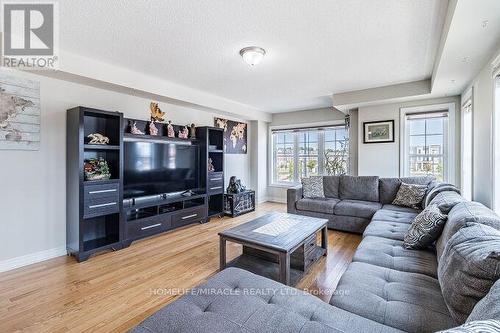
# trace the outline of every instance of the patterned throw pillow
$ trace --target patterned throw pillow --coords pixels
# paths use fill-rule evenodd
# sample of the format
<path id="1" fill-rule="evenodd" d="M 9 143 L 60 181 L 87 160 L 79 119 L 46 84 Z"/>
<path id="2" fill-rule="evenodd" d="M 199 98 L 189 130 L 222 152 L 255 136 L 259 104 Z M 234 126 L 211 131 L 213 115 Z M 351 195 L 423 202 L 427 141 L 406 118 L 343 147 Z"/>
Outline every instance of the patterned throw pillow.
<path id="1" fill-rule="evenodd" d="M 447 215 L 442 214 L 438 206 L 433 204 L 428 206 L 418 215 L 416 217 L 412 223 L 404 238 L 403 246 L 407 249 L 422 249 L 431 245 L 434 241 L 438 239 L 447 220 Z"/>
<path id="2" fill-rule="evenodd" d="M 441 331 L 436 333 L 496 333 L 500 332 L 500 321 L 491 319 L 492 320 L 487 320 L 475 321 L 469 322 L 460 326 Z"/>
<path id="3" fill-rule="evenodd" d="M 312 176 L 308 178 L 303 178 L 301 179 L 303 190 L 303 197 L 306 198 L 324 198 L 323 180 L 323 176 Z"/>
<path id="4" fill-rule="evenodd" d="M 409 207 L 416 209 L 421 209 L 421 204 L 426 193 L 427 189 L 427 185 L 409 184 L 402 182 L 398 191 L 395 198 L 392 203 L 394 205 Z"/>

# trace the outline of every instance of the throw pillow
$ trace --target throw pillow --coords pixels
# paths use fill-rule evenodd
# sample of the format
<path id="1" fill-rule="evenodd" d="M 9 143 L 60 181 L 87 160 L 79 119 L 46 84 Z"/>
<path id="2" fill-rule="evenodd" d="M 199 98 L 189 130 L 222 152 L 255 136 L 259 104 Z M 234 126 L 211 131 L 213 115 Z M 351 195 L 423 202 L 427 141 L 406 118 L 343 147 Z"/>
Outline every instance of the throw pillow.
<path id="1" fill-rule="evenodd" d="M 460 324 L 464 323 L 477 303 L 486 296 L 492 286 L 500 277 L 500 231 L 486 225 L 477 223 L 468 223 L 455 233 L 447 243 L 438 265 L 438 278 L 445 302 L 453 319 Z"/>
<path id="2" fill-rule="evenodd" d="M 441 331 L 436 333 L 496 333 L 500 332 L 500 321 L 491 319 L 492 320 L 487 320 L 475 321 L 469 322 L 460 326 Z"/>
<path id="3" fill-rule="evenodd" d="M 303 197 L 306 198 L 323 198 L 324 196 L 323 181 L 323 177 L 321 176 L 312 176 L 308 178 L 303 178 L 301 179 L 303 190 Z"/>
<path id="4" fill-rule="evenodd" d="M 485 320 L 493 318 L 500 320 L 500 278 L 491 288 L 487 295 L 478 302 L 474 308 L 470 315 L 467 319 L 467 322 L 481 320 Z"/>
<path id="5" fill-rule="evenodd" d="M 400 206 L 410 207 L 416 209 L 421 209 L 421 204 L 425 195 L 427 190 L 427 185 L 423 185 L 409 184 L 402 182 L 396 195 L 396 197 L 392 203 L 392 204 Z"/>
<path id="6" fill-rule="evenodd" d="M 442 214 L 437 205 L 429 205 L 420 214 L 416 216 L 404 238 L 403 246 L 407 249 L 422 249 L 431 245 L 440 236 L 447 219 L 447 215 Z"/>

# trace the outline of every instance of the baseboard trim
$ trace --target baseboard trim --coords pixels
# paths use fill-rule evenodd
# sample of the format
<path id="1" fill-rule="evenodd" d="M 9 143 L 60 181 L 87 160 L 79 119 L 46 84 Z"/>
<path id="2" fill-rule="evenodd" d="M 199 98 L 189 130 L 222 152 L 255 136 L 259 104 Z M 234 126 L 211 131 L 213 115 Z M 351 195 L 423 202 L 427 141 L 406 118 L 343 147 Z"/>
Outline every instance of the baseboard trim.
<path id="1" fill-rule="evenodd" d="M 267 201 L 271 202 L 280 203 L 285 203 L 286 205 L 287 201 L 286 198 L 274 197 L 269 197 L 268 196 Z"/>
<path id="2" fill-rule="evenodd" d="M 40 262 L 57 257 L 62 256 L 67 254 L 66 246 L 46 250 L 33 253 L 1 261 L 0 262 L 0 272 L 4 272 L 36 263 Z"/>

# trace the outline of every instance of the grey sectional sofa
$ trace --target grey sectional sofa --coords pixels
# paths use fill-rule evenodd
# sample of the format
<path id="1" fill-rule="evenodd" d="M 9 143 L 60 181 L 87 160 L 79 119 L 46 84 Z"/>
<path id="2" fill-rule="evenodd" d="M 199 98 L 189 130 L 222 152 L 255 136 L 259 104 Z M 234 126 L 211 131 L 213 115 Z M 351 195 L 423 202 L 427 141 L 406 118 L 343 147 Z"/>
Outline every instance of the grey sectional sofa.
<path id="1" fill-rule="evenodd" d="M 448 261 L 446 246 L 456 240 L 459 233 L 468 228 L 471 222 L 492 227 L 494 232 L 500 229 L 500 218 L 493 212 L 481 204 L 467 201 L 455 192 L 443 190 L 447 187 L 438 185 L 427 195 L 426 202 L 436 204 L 449 215 L 443 231 L 435 245 L 424 250 L 407 250 L 402 246 L 404 235 L 418 212 L 391 206 L 387 203 L 397 190 L 393 185 L 401 181 L 396 179 L 386 181 L 381 178 L 378 185 L 378 202 L 365 200 L 369 198 L 375 200 L 376 194 L 370 197 L 359 194 L 346 194 L 357 199 L 346 198 L 343 187 L 339 187 L 339 198 L 331 198 L 323 200 L 347 201 L 350 205 L 356 204 L 356 210 L 362 210 L 363 204 L 358 201 L 367 201 L 378 207 L 372 215 L 372 204 L 366 204 L 364 216 L 340 215 L 341 210 L 330 220 L 332 227 L 353 231 L 364 230 L 363 237 L 351 263 L 341 278 L 328 304 L 309 294 L 239 269 L 229 268 L 219 273 L 191 292 L 157 312 L 134 329 L 134 333 L 170 332 L 434 332 L 462 324 L 454 320 L 446 303 L 443 291 L 462 291 L 471 286 L 478 286 L 473 295 L 466 295 L 472 307 L 463 306 L 467 321 L 490 319 L 500 320 L 500 281 L 496 282 L 482 299 L 474 299 L 485 282 L 477 274 L 473 265 L 464 265 L 455 273 L 463 275 L 451 277 L 441 274 L 444 263 Z M 500 257 L 497 256 L 496 266 L 489 269 L 495 274 L 500 273 Z M 478 250 L 477 246 L 470 251 L 465 251 L 465 262 L 468 255 L 477 256 Z M 489 237 L 489 247 L 498 245 L 498 238 Z M 349 223 L 357 224 L 356 228 L 347 227 Z M 295 188 L 293 198 L 301 190 Z M 344 217 L 348 222 L 337 223 Z M 365 178 L 356 182 L 363 183 Z"/>

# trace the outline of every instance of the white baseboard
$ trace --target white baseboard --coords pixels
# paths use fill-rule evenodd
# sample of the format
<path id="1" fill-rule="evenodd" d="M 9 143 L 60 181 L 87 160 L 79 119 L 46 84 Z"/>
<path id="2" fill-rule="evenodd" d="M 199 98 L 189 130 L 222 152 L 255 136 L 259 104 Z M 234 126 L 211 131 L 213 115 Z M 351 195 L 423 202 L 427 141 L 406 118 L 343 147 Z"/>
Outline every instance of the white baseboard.
<path id="1" fill-rule="evenodd" d="M 281 203 L 285 203 L 285 204 L 287 203 L 287 199 L 286 198 L 276 197 L 268 197 L 267 199 L 269 200 L 266 200 L 270 202 Z"/>
<path id="2" fill-rule="evenodd" d="M 4 272 L 25 266 L 43 261 L 57 257 L 62 256 L 68 254 L 65 246 L 62 247 L 60 247 L 46 250 L 37 252 L 22 256 L 0 261 L 0 272 Z"/>

